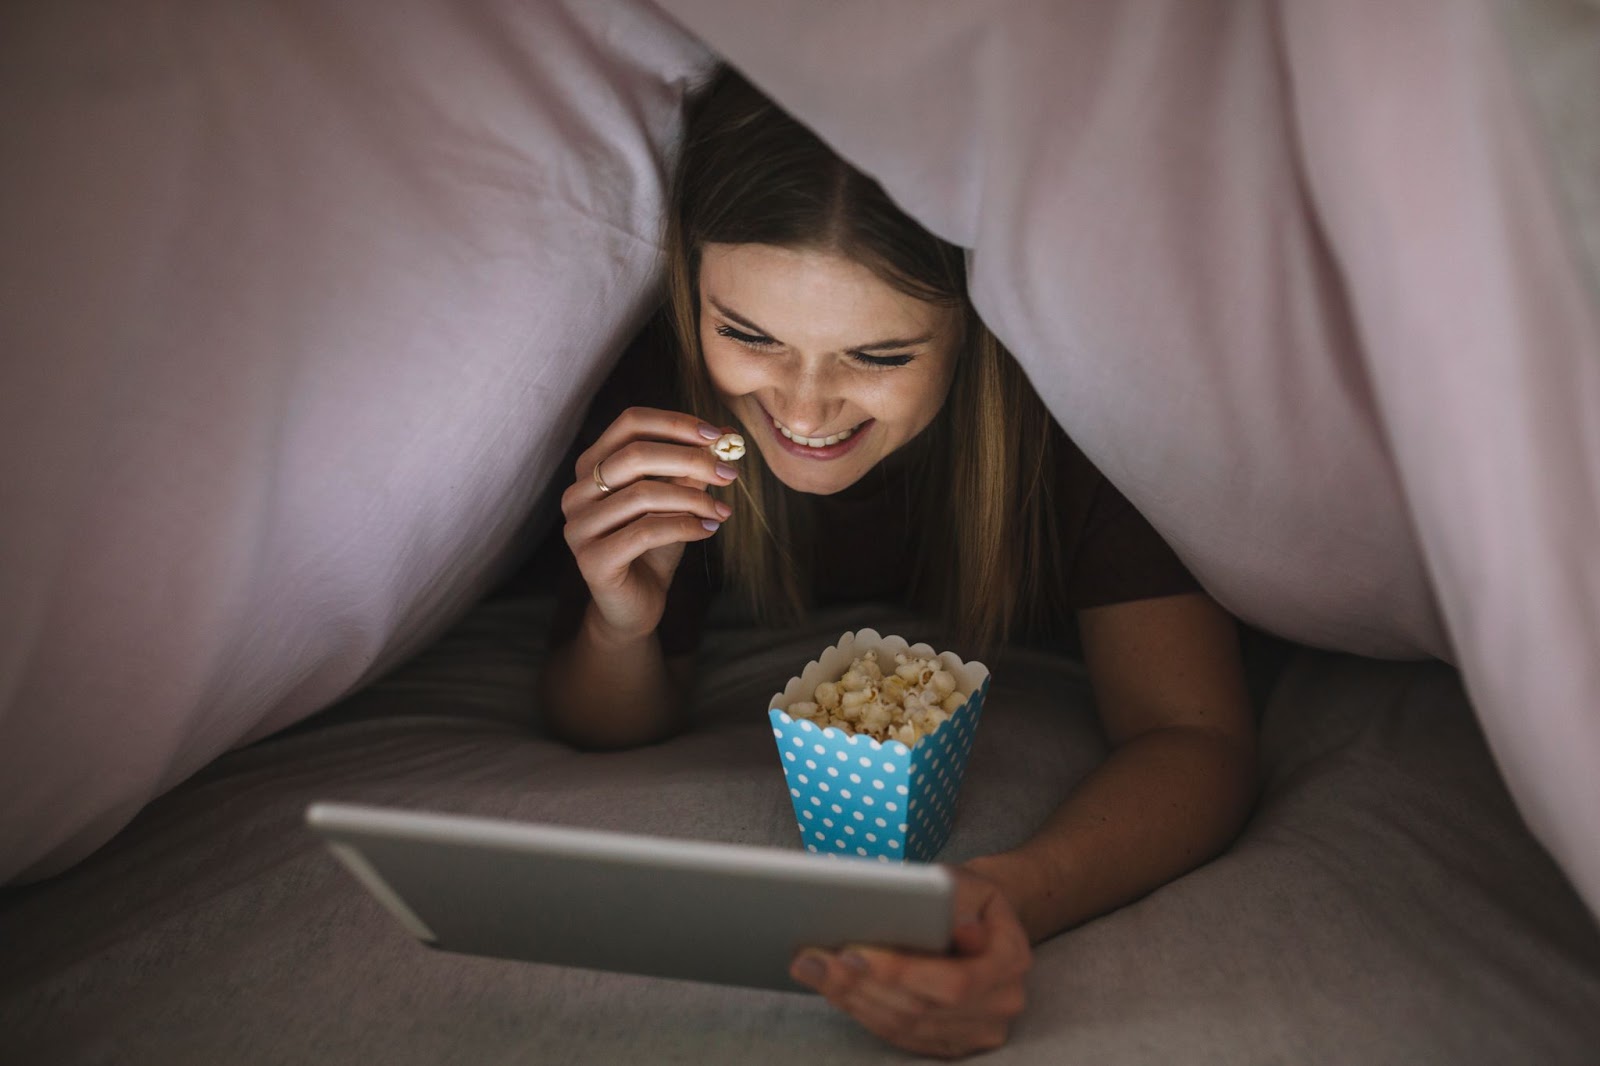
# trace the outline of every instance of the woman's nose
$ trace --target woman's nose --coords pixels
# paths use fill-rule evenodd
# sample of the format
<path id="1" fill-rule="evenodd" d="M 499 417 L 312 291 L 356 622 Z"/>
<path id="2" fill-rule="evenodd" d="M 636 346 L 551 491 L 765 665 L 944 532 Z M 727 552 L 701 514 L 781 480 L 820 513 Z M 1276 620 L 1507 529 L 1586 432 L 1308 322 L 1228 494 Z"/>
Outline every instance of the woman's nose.
<path id="1" fill-rule="evenodd" d="M 778 385 L 778 409 L 773 413 L 790 431 L 808 436 L 833 428 L 834 417 L 843 405 L 843 399 L 830 372 L 822 368 L 801 368 L 792 373 Z"/>

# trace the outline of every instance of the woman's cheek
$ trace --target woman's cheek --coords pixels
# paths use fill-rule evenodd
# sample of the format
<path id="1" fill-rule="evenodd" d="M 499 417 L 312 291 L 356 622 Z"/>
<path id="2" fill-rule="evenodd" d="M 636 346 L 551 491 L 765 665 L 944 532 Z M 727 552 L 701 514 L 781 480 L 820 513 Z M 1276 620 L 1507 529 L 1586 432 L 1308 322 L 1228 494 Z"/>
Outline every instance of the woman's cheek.
<path id="1" fill-rule="evenodd" d="M 892 371 L 876 375 L 880 380 L 861 397 L 862 403 L 883 420 L 903 424 L 932 422 L 946 398 L 936 382 L 929 379 L 925 374 L 905 373 L 898 375 Z"/>
<path id="2" fill-rule="evenodd" d="M 707 371 L 713 387 L 725 400 L 746 395 L 757 391 L 763 383 L 763 375 L 749 360 L 713 354 L 707 351 Z"/>

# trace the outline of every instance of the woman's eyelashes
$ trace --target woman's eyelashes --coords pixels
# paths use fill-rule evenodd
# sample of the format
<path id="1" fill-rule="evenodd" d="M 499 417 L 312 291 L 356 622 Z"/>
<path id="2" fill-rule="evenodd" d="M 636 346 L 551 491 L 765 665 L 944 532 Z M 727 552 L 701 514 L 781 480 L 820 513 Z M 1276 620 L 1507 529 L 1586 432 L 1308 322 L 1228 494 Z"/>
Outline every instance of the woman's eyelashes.
<path id="1" fill-rule="evenodd" d="M 775 344 L 772 338 L 762 335 L 743 332 L 726 325 L 718 325 L 715 330 L 718 335 L 731 339 L 739 343 L 754 347 L 766 347 Z"/>
<path id="2" fill-rule="evenodd" d="M 887 355 L 871 355 L 858 351 L 851 351 L 847 353 L 856 361 L 864 366 L 877 369 L 884 369 L 903 366 L 911 362 L 915 357 L 909 354 Z M 717 334 L 744 345 L 755 348 L 766 348 L 777 344 L 774 339 L 764 335 L 745 332 L 726 325 L 719 325 L 714 329 Z"/>
<path id="3" fill-rule="evenodd" d="M 911 362 L 915 357 L 908 354 L 896 355 L 873 356 L 862 352 L 852 351 L 850 355 L 859 362 L 865 365 L 877 368 L 889 368 L 903 366 Z"/>

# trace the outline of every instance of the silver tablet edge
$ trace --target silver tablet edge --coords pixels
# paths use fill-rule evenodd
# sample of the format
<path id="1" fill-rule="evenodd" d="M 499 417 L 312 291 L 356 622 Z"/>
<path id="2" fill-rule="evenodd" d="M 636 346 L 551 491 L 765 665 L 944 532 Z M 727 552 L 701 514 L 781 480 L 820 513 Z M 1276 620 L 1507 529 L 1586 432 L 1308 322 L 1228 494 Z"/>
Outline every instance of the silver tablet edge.
<path id="1" fill-rule="evenodd" d="M 656 837 L 605 830 L 574 828 L 462 815 L 448 815 L 342 803 L 318 802 L 307 808 L 306 823 L 320 832 L 350 832 L 419 839 L 446 844 L 468 842 L 492 846 L 531 847 L 574 857 L 637 860 L 689 869 L 713 869 L 726 872 L 731 863 L 738 863 L 753 873 L 777 874 L 814 881 L 821 885 L 891 883 L 952 892 L 954 879 L 946 869 L 935 864 L 883 863 L 844 857 L 823 856 L 768 847 Z"/>
<path id="2" fill-rule="evenodd" d="M 429 943 L 437 942 L 437 936 L 401 898 L 355 846 L 328 839 L 327 844 L 333 853 L 346 867 L 393 916 L 415 937 Z"/>

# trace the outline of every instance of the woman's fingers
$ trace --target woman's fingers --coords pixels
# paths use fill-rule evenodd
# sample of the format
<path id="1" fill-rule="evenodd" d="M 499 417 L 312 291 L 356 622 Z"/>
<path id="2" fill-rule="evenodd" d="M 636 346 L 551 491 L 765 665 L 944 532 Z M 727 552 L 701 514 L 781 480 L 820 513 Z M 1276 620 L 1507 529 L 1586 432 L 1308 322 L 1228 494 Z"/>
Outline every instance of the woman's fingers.
<path id="1" fill-rule="evenodd" d="M 668 482 L 645 480 L 617 490 L 583 507 L 574 509 L 564 530 L 567 541 L 574 551 L 590 541 L 613 533 L 635 520 L 652 515 L 685 514 L 721 523 L 731 514 L 731 508 L 702 490 Z"/>
<path id="2" fill-rule="evenodd" d="M 937 956 L 863 946 L 851 947 L 837 954 L 813 949 L 803 952 L 790 972 L 883 1039 L 919 1054 L 953 1057 L 996 1047 L 1003 1043 L 1026 1002 L 1025 977 L 1032 964 L 1031 946 L 1010 904 L 993 883 L 957 867 L 956 924 L 953 934 L 955 955 Z"/>
<path id="3" fill-rule="evenodd" d="M 908 1022 L 934 1009 L 936 1005 L 901 985 L 874 980 L 868 971 L 863 971 L 857 979 L 837 986 L 839 998 L 851 1013 L 860 1016 L 857 1007 L 883 1017 L 894 1017 Z M 839 958 L 841 963 L 848 968 L 856 968 L 860 965 L 852 962 L 852 953 L 847 952 Z M 854 959 L 863 958 L 858 954 L 853 954 Z"/>
<path id="4" fill-rule="evenodd" d="M 604 481 L 613 491 L 643 477 L 694 477 L 703 483 L 726 484 L 732 476 L 719 478 L 715 472 L 719 461 L 709 447 L 722 431 L 689 414 L 634 406 L 623 412 L 577 460 L 574 471 L 576 483 L 582 484 L 588 478 L 595 493 L 599 493 L 598 485 L 592 485 L 595 465 L 600 464 Z M 642 454 L 633 447 L 640 444 L 655 445 L 653 450 Z"/>
<path id="5" fill-rule="evenodd" d="M 609 454 L 628 441 L 636 439 L 655 439 L 707 447 L 719 437 L 723 431 L 690 414 L 654 408 L 635 406 L 625 410 L 604 430 L 590 450 L 596 450 L 602 455 Z"/>
<path id="6" fill-rule="evenodd" d="M 852 968 L 859 974 L 850 984 L 853 989 L 897 989 L 894 1001 L 906 1005 L 917 1002 L 932 1010 L 1005 1014 L 1021 1010 L 1025 976 L 1031 964 L 1031 951 L 1024 944 L 1021 952 L 1003 951 L 979 957 L 957 959 L 921 956 L 873 948 L 852 948 L 841 957 L 847 966 L 851 955 L 862 961 Z"/>
<path id="7" fill-rule="evenodd" d="M 1031 945 L 1003 898 L 996 894 L 991 898 L 999 902 L 984 907 L 979 915 L 958 924 L 955 931 L 956 957 L 919 955 L 869 947 L 855 947 L 842 954 L 841 961 L 860 960 L 853 968 L 859 976 L 854 983 L 863 986 L 879 985 L 897 988 L 937 1008 L 957 1010 L 1020 1010 L 1025 978 L 1032 965 Z"/>
<path id="8" fill-rule="evenodd" d="M 593 482 L 593 464 L 598 463 L 606 485 L 613 493 L 645 479 L 677 479 L 698 485 L 727 485 L 738 477 L 737 468 L 718 459 L 709 448 L 647 440 L 634 440 L 622 445 L 614 451 L 592 459 L 586 474 L 580 474 L 576 484 L 584 487 L 584 476 Z M 593 495 L 603 495 L 596 481 L 593 486 Z"/>
<path id="9" fill-rule="evenodd" d="M 574 548 L 574 554 L 586 582 L 592 590 L 617 586 L 624 583 L 634 562 L 653 549 L 707 539 L 715 533 L 720 523 L 714 520 L 679 514 L 640 518 L 610 534 Z"/>
<path id="10" fill-rule="evenodd" d="M 731 507 L 712 498 L 705 490 L 711 485 L 729 485 L 737 476 L 737 469 L 719 460 L 710 447 L 723 432 L 689 414 L 635 406 L 623 412 L 575 462 L 574 479 L 562 495 L 566 539 L 592 597 L 592 605 L 616 633 L 645 634 L 659 624 L 667 592 L 686 543 L 710 538 L 731 514 Z"/>
<path id="11" fill-rule="evenodd" d="M 1023 995 L 1020 981 L 989 989 L 969 980 L 965 993 L 954 1005 L 934 1002 L 893 981 L 882 981 L 874 973 L 890 952 L 875 952 L 866 967 L 850 964 L 851 951 L 836 955 L 808 950 L 804 955 L 818 960 L 824 973 L 817 981 L 801 980 L 817 989 L 834 1006 L 856 1019 L 863 1027 L 891 1044 L 920 1054 L 941 1057 L 956 1057 L 1001 1046 L 1008 1035 L 1011 1023 L 1022 1010 Z M 947 960 L 944 965 L 958 969 L 971 966 L 971 960 Z M 866 951 L 855 951 L 857 959 L 867 960 Z"/>

